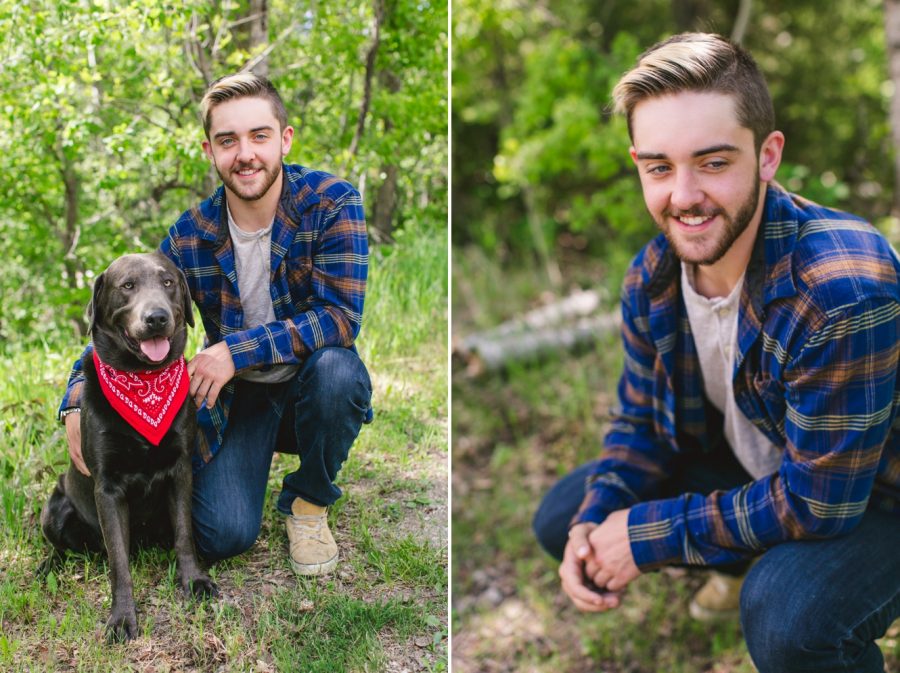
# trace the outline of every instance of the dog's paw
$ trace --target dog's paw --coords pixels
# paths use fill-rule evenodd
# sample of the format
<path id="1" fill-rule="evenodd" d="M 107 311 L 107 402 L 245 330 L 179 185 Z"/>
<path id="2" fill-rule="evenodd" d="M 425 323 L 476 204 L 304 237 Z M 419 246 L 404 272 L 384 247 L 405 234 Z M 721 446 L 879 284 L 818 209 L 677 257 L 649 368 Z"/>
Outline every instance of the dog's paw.
<path id="1" fill-rule="evenodd" d="M 109 643 L 125 642 L 133 639 L 138 636 L 137 620 L 135 611 L 133 607 L 126 609 L 113 611 L 108 620 L 106 626 L 106 636 Z"/>
<path id="2" fill-rule="evenodd" d="M 40 580 L 45 580 L 51 572 L 56 572 L 62 564 L 62 556 L 54 549 L 49 554 L 45 560 L 39 565 L 35 573 L 36 578 Z"/>
<path id="3" fill-rule="evenodd" d="M 186 578 L 182 580 L 182 591 L 186 597 L 209 598 L 217 598 L 219 594 L 218 588 L 215 582 L 205 574 L 200 574 L 191 578 Z"/>

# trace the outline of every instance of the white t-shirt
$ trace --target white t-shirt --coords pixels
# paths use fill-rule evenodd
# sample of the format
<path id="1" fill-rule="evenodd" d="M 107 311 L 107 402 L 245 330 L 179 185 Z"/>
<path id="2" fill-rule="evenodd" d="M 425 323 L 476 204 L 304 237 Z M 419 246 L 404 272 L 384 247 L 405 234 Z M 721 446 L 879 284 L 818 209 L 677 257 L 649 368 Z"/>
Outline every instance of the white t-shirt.
<path id="1" fill-rule="evenodd" d="M 682 289 L 690 325 L 697 351 L 706 394 L 711 403 L 723 414 L 725 436 L 739 462 L 756 480 L 777 471 L 782 459 L 782 450 L 773 444 L 739 409 L 734 399 L 733 382 L 734 365 L 737 352 L 738 317 L 741 292 L 744 280 L 743 275 L 727 297 L 706 298 L 694 290 L 694 265 L 682 263 Z"/>
<path id="2" fill-rule="evenodd" d="M 272 223 L 262 230 L 251 232 L 244 231 L 235 222 L 229 210 L 227 210 L 229 230 L 233 247 L 240 299 L 243 312 L 243 327 L 247 329 L 276 321 L 271 295 L 270 282 L 270 268 Z M 296 365 L 277 365 L 266 371 L 248 370 L 238 374 L 238 378 L 252 382 L 275 383 L 286 381 L 296 374 L 300 366 Z"/>

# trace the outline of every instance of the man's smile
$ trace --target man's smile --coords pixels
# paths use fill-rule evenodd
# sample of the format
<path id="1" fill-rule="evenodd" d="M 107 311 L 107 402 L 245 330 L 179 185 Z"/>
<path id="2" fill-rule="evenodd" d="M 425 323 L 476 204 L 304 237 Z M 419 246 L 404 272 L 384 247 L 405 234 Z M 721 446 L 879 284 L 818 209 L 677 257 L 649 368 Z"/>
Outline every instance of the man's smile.
<path id="1" fill-rule="evenodd" d="M 677 218 L 680 222 L 686 225 L 691 227 L 695 227 L 700 225 L 712 219 L 712 217 L 706 216 L 682 216 Z"/>
<path id="2" fill-rule="evenodd" d="M 717 216 L 722 212 L 716 208 L 709 212 L 689 212 L 677 214 L 670 212 L 666 212 L 665 215 L 672 219 L 677 229 L 691 233 L 700 233 L 712 226 Z"/>

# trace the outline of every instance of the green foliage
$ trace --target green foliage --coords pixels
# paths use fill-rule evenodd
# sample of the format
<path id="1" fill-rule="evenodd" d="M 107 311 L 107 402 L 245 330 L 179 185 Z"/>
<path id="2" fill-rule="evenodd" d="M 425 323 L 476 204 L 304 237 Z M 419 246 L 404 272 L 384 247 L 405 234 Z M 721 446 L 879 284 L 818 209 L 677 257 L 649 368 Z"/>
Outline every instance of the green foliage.
<path id="1" fill-rule="evenodd" d="M 538 504 L 553 484 L 571 469 L 597 457 L 616 401 L 616 390 L 623 354 L 618 335 L 599 336 L 595 348 L 581 354 L 521 365 L 502 374 L 474 379 L 455 373 L 452 380 L 453 460 L 452 561 L 454 670 L 477 671 L 505 670 L 544 673 L 571 671 L 753 673 L 754 669 L 736 619 L 713 625 L 694 621 L 689 615 L 690 598 L 708 578 L 703 570 L 671 569 L 644 575 L 628 587 L 620 608 L 598 616 L 578 612 L 561 590 L 557 563 L 538 546 L 531 525 Z M 453 276 L 482 289 L 476 308 L 465 291 L 453 293 L 454 328 L 463 334 L 481 327 L 477 317 L 520 315 L 535 295 L 535 270 L 522 267 L 501 273 L 495 265 L 453 256 Z M 885 672 L 900 673 L 900 627 L 897 623 L 879 644 L 885 656 Z M 566 267 L 566 282 L 576 275 Z"/>
<path id="2" fill-rule="evenodd" d="M 42 341 L 80 340 L 84 331 L 83 313 L 94 276 L 121 252 L 153 250 L 180 213 L 209 195 L 217 181 L 201 148 L 202 130 L 196 108 L 209 80 L 247 66 L 265 45 L 250 49 L 242 23 L 249 11 L 244 2 L 125 0 L 102 3 L 0 0 L 0 33 L 4 64 L 0 71 L 0 143 L 10 178 L 0 183 L 0 229 L 7 256 L 0 282 L 0 338 L 5 350 L 29 348 Z M 374 42 L 375 3 L 338 2 L 320 3 L 273 0 L 268 5 L 270 32 L 269 75 L 281 92 L 296 133 L 289 161 L 335 172 L 357 185 L 364 194 L 367 212 L 374 210 L 387 165 L 399 167 L 393 228 L 435 232 L 445 228 L 447 187 L 446 4 L 397 0 L 387 3 L 371 78 L 371 98 L 361 132 L 351 153 L 363 107 L 367 54 Z"/>
<path id="3" fill-rule="evenodd" d="M 364 427 L 338 477 L 344 495 L 330 511 L 330 522 L 342 553 L 337 575 L 298 580 L 288 565 L 283 517 L 276 512 L 273 501 L 285 473 L 296 468 L 296 457 L 276 454 L 271 472 L 260 539 L 251 551 L 211 567 L 223 597 L 211 602 L 182 601 L 177 585 L 173 551 L 142 548 L 132 555 L 131 565 L 142 635 L 135 644 L 110 648 L 101 636 L 109 605 L 109 571 L 103 558 L 71 556 L 45 580 L 37 580 L 35 570 L 50 550 L 39 529 L 39 510 L 68 463 L 64 432 L 54 418 L 70 362 L 81 352 L 77 342 L 59 350 L 49 346 L 0 354 L 0 367 L 16 373 L 0 381 L 0 670 L 59 671 L 229 670 L 390 671 L 414 666 L 446 671 L 447 572 L 446 489 L 447 470 L 446 237 L 406 228 L 395 246 L 376 249 L 361 350 L 373 380 L 376 421 Z M 197 350 L 199 330 L 192 330 L 190 352 Z"/>
<path id="4" fill-rule="evenodd" d="M 526 263 L 535 253 L 548 267 L 547 261 L 587 253 L 617 277 L 628 260 L 656 230 L 643 205 L 639 185 L 627 153 L 629 142 L 624 122 L 610 114 L 611 88 L 640 52 L 665 36 L 685 30 L 706 30 L 731 35 L 737 3 L 722 0 L 688 3 L 653 0 L 538 4 L 517 0 L 500 4 L 486 0 L 456 0 L 453 17 L 453 245 L 474 245 L 503 265 Z M 893 90 L 887 76 L 881 1 L 821 3 L 805 0 L 789 4 L 764 0 L 754 3 L 744 43 L 756 57 L 770 84 L 779 126 L 787 136 L 785 163 L 777 178 L 810 198 L 877 220 L 889 214 L 893 166 L 886 110 Z M 821 48 L 827 34 L 828 49 Z"/>
<path id="5" fill-rule="evenodd" d="M 304 0 L 268 0 L 269 44 L 251 46 L 246 26 L 247 0 L 164 2 L 154 0 L 0 2 L 0 146 L 7 163 L 7 179 L 0 182 L 0 230 L 6 252 L 0 280 L 0 366 L 16 372 L 0 381 L 0 670 L 289 670 L 386 670 L 396 658 L 446 671 L 446 515 L 432 507 L 427 518 L 403 503 L 439 500 L 446 479 L 447 185 L 447 5 L 426 0 L 315 3 Z M 180 213 L 209 195 L 217 181 L 203 152 L 197 106 L 209 80 L 245 67 L 268 47 L 269 75 L 284 97 L 296 138 L 288 161 L 335 172 L 359 186 L 369 214 L 376 209 L 389 168 L 397 168 L 392 238 L 372 247 L 370 283 L 360 349 L 374 381 L 377 422 L 365 427 L 340 475 L 346 495 L 331 514 L 344 559 L 339 576 L 298 583 L 287 563 L 283 522 L 270 501 L 292 463 L 276 455 L 260 540 L 253 551 L 212 568 L 225 598 L 211 603 L 180 602 L 170 552 L 144 551 L 133 556 L 133 575 L 143 634 L 137 645 L 109 649 L 101 635 L 109 604 L 108 571 L 102 559 L 71 559 L 42 582 L 33 573 L 48 551 L 37 521 L 41 506 L 68 462 L 64 434 L 54 417 L 71 363 L 82 351 L 84 315 L 94 277 L 119 253 L 153 250 Z M 371 100 L 364 106 L 367 57 L 375 45 L 376 11 L 384 8 L 370 75 Z M 361 512 L 394 512 L 390 520 L 370 516 L 363 531 L 351 526 Z M 197 350 L 203 330 L 191 331 L 189 355 Z M 381 482 L 409 484 L 398 491 L 380 487 Z"/>

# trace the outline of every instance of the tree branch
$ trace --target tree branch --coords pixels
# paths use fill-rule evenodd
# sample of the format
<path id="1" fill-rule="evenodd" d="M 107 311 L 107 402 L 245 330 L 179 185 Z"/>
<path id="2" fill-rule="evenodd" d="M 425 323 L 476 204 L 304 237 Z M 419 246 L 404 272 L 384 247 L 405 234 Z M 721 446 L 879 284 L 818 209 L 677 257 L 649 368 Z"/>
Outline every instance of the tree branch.
<path id="1" fill-rule="evenodd" d="M 739 45 L 742 42 L 748 26 L 752 7 L 752 0 L 740 0 L 738 12 L 732 32 L 731 36 L 731 40 Z"/>
<path id="2" fill-rule="evenodd" d="M 349 148 L 349 156 L 352 158 L 356 156 L 365 127 L 371 101 L 372 81 L 374 77 L 376 58 L 380 43 L 380 32 L 382 23 L 384 19 L 384 0 L 374 0 L 374 7 L 375 19 L 373 40 L 366 54 L 366 64 L 362 103 L 355 133 Z"/>
<path id="3" fill-rule="evenodd" d="M 265 50 L 247 62 L 241 69 L 241 71 L 252 71 L 260 61 L 267 58 L 269 54 L 293 32 L 300 25 L 296 22 L 294 22 L 279 34 L 279 36 L 267 46 Z"/>

